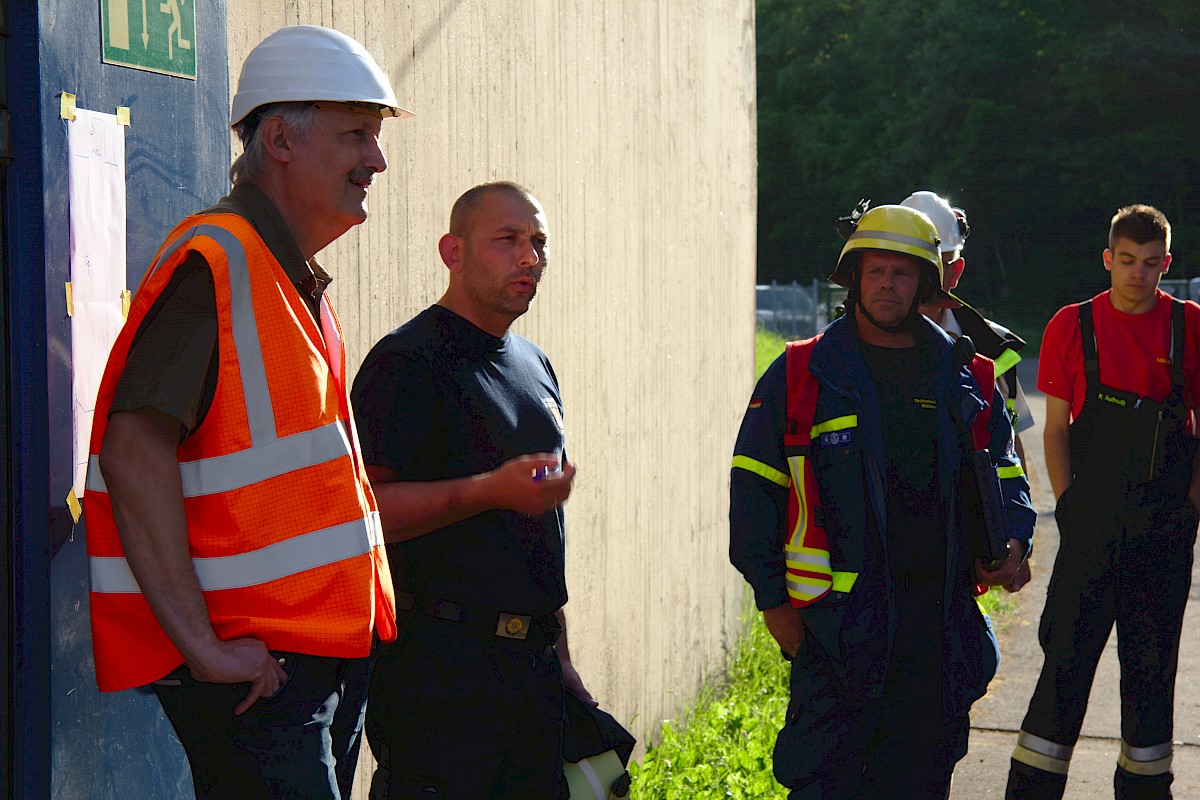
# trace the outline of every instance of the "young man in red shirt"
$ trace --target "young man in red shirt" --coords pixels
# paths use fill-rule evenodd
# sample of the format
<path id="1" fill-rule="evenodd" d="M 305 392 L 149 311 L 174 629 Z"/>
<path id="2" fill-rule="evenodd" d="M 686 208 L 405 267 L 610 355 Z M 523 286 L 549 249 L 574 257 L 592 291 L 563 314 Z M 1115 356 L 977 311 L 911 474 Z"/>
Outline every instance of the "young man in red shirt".
<path id="1" fill-rule="evenodd" d="M 1114 622 L 1118 634 L 1122 704 L 1122 745 L 1113 781 L 1117 798 L 1170 798 L 1174 685 L 1182 619 L 1190 587 L 1200 490 L 1196 466 L 1195 409 L 1200 387 L 1200 305 L 1174 300 L 1157 286 L 1170 265 L 1170 225 L 1162 213 L 1148 205 L 1122 207 L 1113 218 L 1103 260 L 1112 288 L 1086 302 L 1061 308 L 1045 329 L 1037 385 L 1046 395 L 1044 442 L 1047 471 L 1057 501 L 1056 516 L 1062 538 L 1039 630 L 1045 662 L 1013 755 L 1006 798 L 1062 798 L 1073 749 L 1082 723 L 1096 666 Z"/>

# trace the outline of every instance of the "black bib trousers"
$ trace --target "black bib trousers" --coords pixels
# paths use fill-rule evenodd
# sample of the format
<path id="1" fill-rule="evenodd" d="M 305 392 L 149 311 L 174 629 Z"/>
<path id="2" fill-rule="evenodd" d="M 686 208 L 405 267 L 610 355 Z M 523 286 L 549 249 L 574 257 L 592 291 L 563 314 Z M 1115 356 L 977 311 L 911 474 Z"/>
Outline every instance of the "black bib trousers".
<path id="1" fill-rule="evenodd" d="M 1174 687 L 1182 619 L 1190 587 L 1198 513 L 1187 495 L 1197 441 L 1186 429 L 1188 411 L 1183 402 L 1183 306 L 1176 301 L 1172 316 L 1171 395 L 1160 404 L 1102 384 L 1089 302 L 1081 305 L 1080 318 L 1087 392 L 1082 412 L 1069 428 L 1072 483 L 1059 499 L 1055 514 L 1060 533 L 1060 546 L 1048 588 L 1038 636 L 1046 658 L 1013 757 L 1006 798 L 1062 798 L 1072 752 L 1080 731 L 1098 661 L 1115 623 L 1120 671 L 1122 745 L 1114 780 L 1116 798 L 1170 798 Z"/>

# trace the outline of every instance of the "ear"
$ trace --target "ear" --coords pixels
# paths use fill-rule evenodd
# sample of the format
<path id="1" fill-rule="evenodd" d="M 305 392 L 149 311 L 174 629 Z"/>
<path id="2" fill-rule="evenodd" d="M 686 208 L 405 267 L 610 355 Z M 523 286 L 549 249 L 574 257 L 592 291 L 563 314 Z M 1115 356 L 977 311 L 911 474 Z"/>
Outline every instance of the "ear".
<path id="1" fill-rule="evenodd" d="M 452 273 L 462 272 L 462 249 L 463 243 L 461 238 L 451 233 L 446 233 L 439 239 L 438 246 L 439 254 L 445 265 Z"/>
<path id="2" fill-rule="evenodd" d="M 1111 272 L 1112 268 L 1112 254 L 1110 250 L 1106 248 L 1103 252 L 1102 256 L 1104 265 L 1106 270 Z"/>
<path id="3" fill-rule="evenodd" d="M 965 268 L 965 258 L 959 257 L 949 264 L 949 289 L 953 289 L 957 287 Z"/>
<path id="4" fill-rule="evenodd" d="M 293 143 L 294 135 L 291 129 L 278 117 L 269 117 L 260 123 L 261 127 L 259 133 L 264 149 L 271 158 L 282 163 L 290 163 L 294 157 Z"/>
<path id="5" fill-rule="evenodd" d="M 1172 258 L 1170 253 L 1166 253 L 1163 259 L 1162 264 L 1161 274 L 1165 275 L 1169 268 Z"/>

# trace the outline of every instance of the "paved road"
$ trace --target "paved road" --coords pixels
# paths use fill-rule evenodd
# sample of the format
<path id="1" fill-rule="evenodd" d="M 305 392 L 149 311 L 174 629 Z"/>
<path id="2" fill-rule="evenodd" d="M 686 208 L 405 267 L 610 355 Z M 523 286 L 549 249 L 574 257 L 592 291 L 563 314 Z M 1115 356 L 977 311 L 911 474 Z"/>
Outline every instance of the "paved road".
<path id="1" fill-rule="evenodd" d="M 1021 437 L 1031 469 L 1035 508 L 1039 514 L 1035 537 L 1034 580 L 1014 597 L 1017 609 L 1000 634 L 1003 661 L 988 693 L 972 709 L 970 750 L 956 770 L 951 800 L 974 800 L 1003 797 L 1010 755 L 1043 661 L 1037 638 L 1037 627 L 1045 597 L 1047 583 L 1058 547 L 1058 535 L 1053 516 L 1053 497 L 1044 471 L 1040 424 Z M 1120 745 L 1119 679 L 1115 633 L 1109 641 L 1099 666 L 1081 736 L 1075 752 L 1064 800 L 1100 800 L 1112 796 L 1112 775 Z M 1174 798 L 1200 798 L 1200 607 L 1200 568 L 1195 572 L 1185 620 L 1176 693 Z M 1035 361 L 1021 362 L 1023 385 L 1030 390 L 1034 385 Z M 1044 396 L 1030 391 L 1031 410 L 1039 423 L 1044 416 Z"/>

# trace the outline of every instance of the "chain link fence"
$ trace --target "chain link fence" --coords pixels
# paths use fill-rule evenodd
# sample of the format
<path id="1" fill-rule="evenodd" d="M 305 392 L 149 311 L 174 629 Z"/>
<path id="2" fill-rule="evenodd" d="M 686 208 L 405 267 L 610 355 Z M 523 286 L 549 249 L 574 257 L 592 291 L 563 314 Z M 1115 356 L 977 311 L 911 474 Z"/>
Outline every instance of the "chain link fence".
<path id="1" fill-rule="evenodd" d="M 813 336 L 835 318 L 837 308 L 845 298 L 846 290 L 839 286 L 818 280 L 804 283 L 794 281 L 787 283 L 773 282 L 756 286 L 756 319 L 758 327 L 775 333 L 787 340 L 803 339 Z"/>

